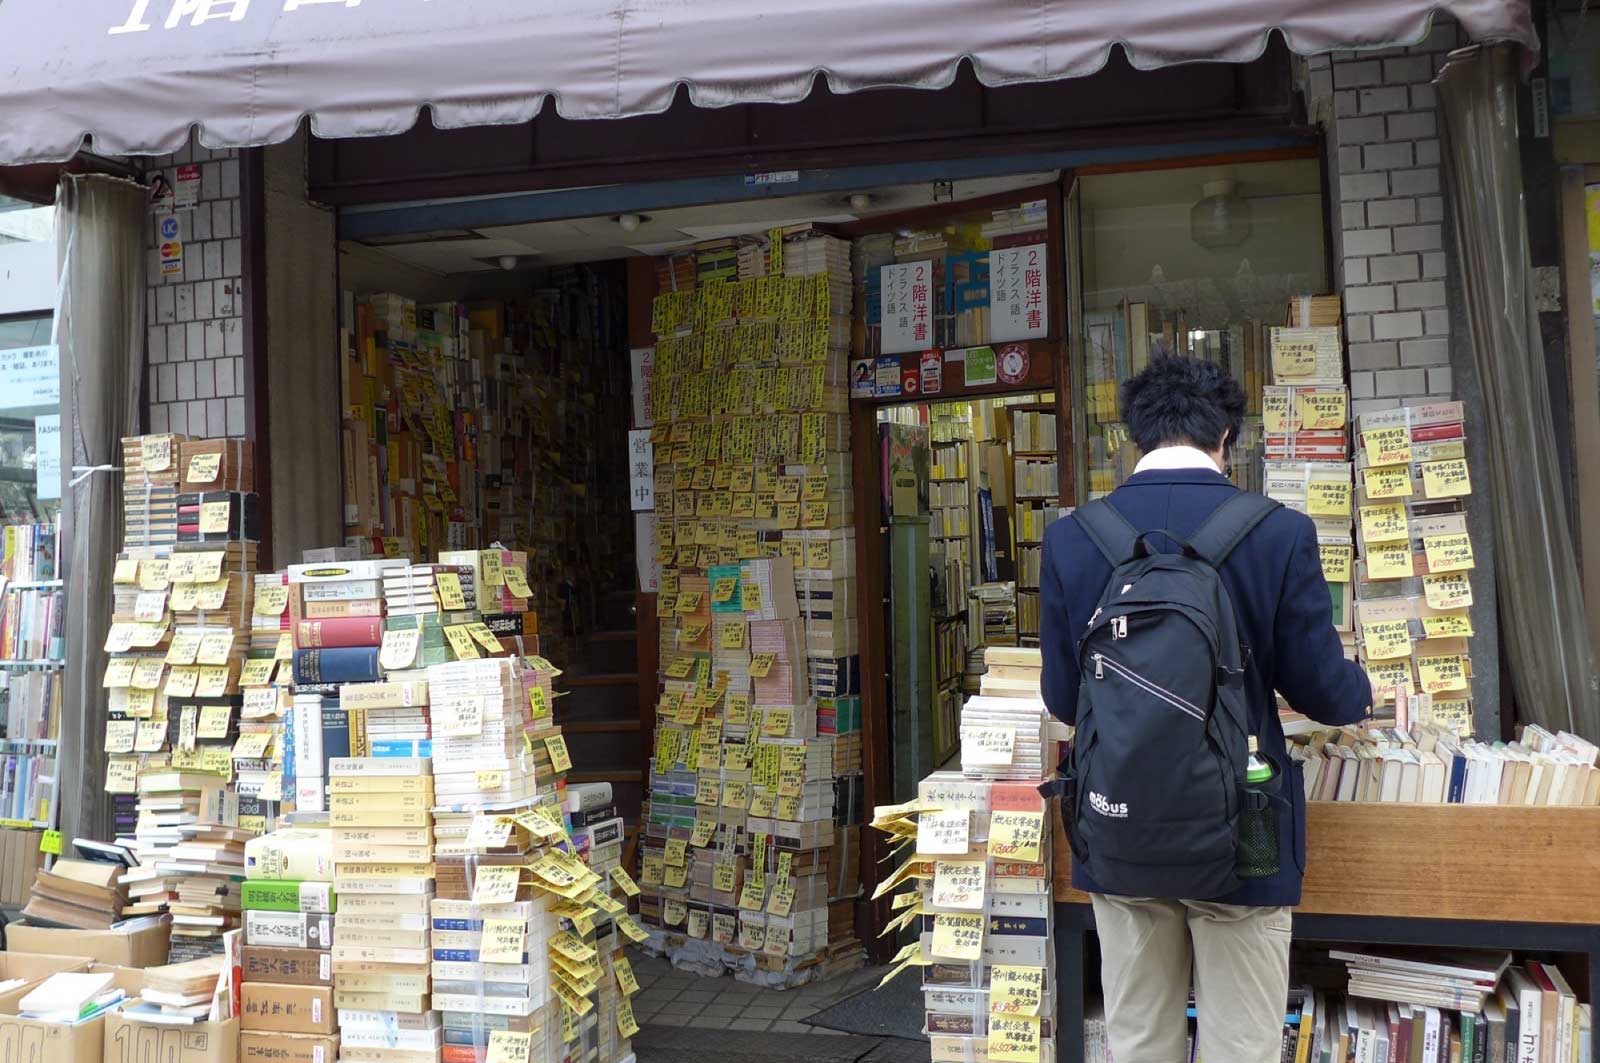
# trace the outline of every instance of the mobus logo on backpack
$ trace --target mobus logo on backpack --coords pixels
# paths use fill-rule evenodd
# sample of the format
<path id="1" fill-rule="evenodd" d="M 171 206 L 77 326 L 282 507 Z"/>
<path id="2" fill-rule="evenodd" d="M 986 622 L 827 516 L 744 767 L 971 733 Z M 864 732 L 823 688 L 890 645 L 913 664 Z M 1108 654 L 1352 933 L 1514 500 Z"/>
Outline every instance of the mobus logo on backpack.
<path id="1" fill-rule="evenodd" d="M 1114 803 L 1100 793 L 1090 790 L 1088 794 L 1088 800 L 1095 811 L 1104 816 L 1120 818 L 1126 818 L 1128 814 L 1128 806 L 1125 802 Z"/>

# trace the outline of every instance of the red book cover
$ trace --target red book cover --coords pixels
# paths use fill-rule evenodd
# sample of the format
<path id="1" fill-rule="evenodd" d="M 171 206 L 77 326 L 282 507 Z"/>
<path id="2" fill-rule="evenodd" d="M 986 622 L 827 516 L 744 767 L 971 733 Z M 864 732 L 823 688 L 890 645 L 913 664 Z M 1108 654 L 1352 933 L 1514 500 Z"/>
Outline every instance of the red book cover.
<path id="1" fill-rule="evenodd" d="M 1428 442 L 1464 438 L 1464 425 L 1458 421 L 1452 423 L 1416 426 L 1412 428 L 1411 437 L 1414 442 Z"/>
<path id="2" fill-rule="evenodd" d="M 377 618 L 350 617 L 332 619 L 302 620 L 297 623 L 295 634 L 295 644 L 297 648 L 327 648 L 380 646 L 382 642 L 382 620 Z"/>

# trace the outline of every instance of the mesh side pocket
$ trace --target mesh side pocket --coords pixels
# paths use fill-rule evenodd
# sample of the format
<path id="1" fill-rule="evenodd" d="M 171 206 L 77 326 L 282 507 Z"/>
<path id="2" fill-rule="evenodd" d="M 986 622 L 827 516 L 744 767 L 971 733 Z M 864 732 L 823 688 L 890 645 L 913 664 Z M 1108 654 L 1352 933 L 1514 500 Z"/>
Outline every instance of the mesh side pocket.
<path id="1" fill-rule="evenodd" d="M 1240 812 L 1239 855 L 1238 875 L 1242 878 L 1260 878 L 1276 875 L 1280 869 L 1277 814 L 1272 799 L 1264 792 L 1246 789 L 1245 794 L 1245 808 Z"/>

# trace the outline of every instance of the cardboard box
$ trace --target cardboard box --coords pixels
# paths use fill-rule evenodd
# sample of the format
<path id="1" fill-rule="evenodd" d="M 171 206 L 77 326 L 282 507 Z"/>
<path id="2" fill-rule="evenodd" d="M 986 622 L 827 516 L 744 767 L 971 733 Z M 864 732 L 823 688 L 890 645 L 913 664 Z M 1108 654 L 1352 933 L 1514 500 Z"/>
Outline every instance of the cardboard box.
<path id="1" fill-rule="evenodd" d="M 237 1019 L 204 1022 L 183 1026 L 140 1021 L 118 1011 L 107 1015 L 104 1020 L 102 1063 L 142 1063 L 149 1060 L 158 1060 L 162 1063 L 238 1063 L 239 1023 Z"/>
<path id="2" fill-rule="evenodd" d="M 0 995 L 0 1009 L 25 995 L 36 985 L 52 974 L 64 971 L 86 970 L 89 962 L 80 957 L 68 956 L 53 956 L 8 952 L 0 952 L 0 983 L 20 978 L 24 984 L 10 991 Z"/>
<path id="3" fill-rule="evenodd" d="M 245 982 L 242 985 L 241 1028 L 251 1031 L 308 1034 L 332 1034 L 336 1027 L 336 1014 L 333 1004 L 333 988 L 325 986 L 303 986 Z"/>
<path id="4" fill-rule="evenodd" d="M 0 1063 L 38 1063 L 44 1059 L 64 1063 L 102 1063 L 105 1040 L 105 1023 L 116 1012 L 109 1012 L 75 1026 L 47 1023 L 21 1017 L 17 1014 L 21 1000 L 31 990 L 31 986 L 0 997 Z M 135 969 L 91 964 L 90 970 L 112 970 L 115 974 L 114 983 L 131 996 L 136 996 L 143 988 L 143 972 Z"/>
<path id="5" fill-rule="evenodd" d="M 140 968 L 167 964 L 170 933 L 170 924 L 164 922 L 129 932 L 121 930 L 87 930 L 33 926 L 23 922 L 6 927 L 7 948 L 12 952 L 81 957 L 114 966 Z"/>
<path id="6" fill-rule="evenodd" d="M 301 1035 L 245 1031 L 240 1034 L 240 1063 L 336 1063 L 340 1040 L 337 1035 Z"/>

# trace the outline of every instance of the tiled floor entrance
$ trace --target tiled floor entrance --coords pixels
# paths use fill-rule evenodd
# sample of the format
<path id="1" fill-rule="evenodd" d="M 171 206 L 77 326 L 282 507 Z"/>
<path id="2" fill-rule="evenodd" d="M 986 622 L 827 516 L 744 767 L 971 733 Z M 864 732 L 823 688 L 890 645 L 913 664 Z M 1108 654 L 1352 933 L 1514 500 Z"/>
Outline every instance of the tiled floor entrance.
<path id="1" fill-rule="evenodd" d="M 801 1020 L 877 983 L 883 969 L 869 968 L 791 990 L 774 990 L 748 985 L 731 977 L 709 978 L 674 970 L 667 960 L 635 954 L 633 968 L 641 988 L 632 1005 L 640 1026 L 687 1027 L 699 1030 L 722 1030 L 828 1036 L 842 1036 L 833 1031 L 804 1024 Z"/>

